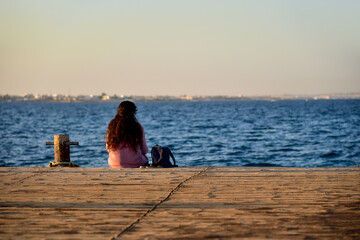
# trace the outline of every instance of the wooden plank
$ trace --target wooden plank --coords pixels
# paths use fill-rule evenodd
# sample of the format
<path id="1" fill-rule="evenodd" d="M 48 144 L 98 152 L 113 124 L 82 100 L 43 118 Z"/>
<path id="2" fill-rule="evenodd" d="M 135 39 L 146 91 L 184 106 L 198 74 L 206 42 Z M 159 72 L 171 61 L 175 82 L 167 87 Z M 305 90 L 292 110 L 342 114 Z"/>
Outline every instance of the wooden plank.
<path id="1" fill-rule="evenodd" d="M 158 202 L 167 196 L 168 192 L 181 181 L 199 170 L 192 169 L 180 171 L 157 169 L 156 170 L 138 169 L 71 168 L 0 168 L 0 187 L 1 191 L 0 202 L 0 239 L 106 239 L 113 235 L 144 214 Z"/>
<path id="2" fill-rule="evenodd" d="M 263 239 L 267 238 L 278 239 L 360 239 L 360 181 L 358 168 L 348 169 L 253 169 L 214 168 L 202 175 L 194 178 L 180 189 L 167 201 L 162 204 L 158 209 L 150 214 L 132 229 L 121 235 L 121 239 L 163 239 L 202 239 L 206 238 L 225 239 L 232 238 Z"/>
<path id="3" fill-rule="evenodd" d="M 214 167 L 209 169 L 201 168 L 183 168 L 165 169 L 159 168 L 137 169 L 81 168 L 0 168 L 0 239 L 165 239 L 238 238 L 261 239 L 267 238 L 280 239 L 360 239 L 360 168 L 315 168 L 311 169 L 291 168 L 228 168 Z"/>

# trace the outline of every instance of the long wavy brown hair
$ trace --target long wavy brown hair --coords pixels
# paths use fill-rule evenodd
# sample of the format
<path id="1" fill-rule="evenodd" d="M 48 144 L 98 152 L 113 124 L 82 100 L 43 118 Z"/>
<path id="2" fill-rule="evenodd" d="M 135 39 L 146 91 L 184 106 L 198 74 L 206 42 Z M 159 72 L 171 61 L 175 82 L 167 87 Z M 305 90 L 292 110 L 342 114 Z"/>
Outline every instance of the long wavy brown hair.
<path id="1" fill-rule="evenodd" d="M 120 144 L 124 144 L 132 149 L 136 152 L 138 148 L 142 143 L 142 128 L 135 116 L 137 111 L 137 107 L 133 102 L 129 101 L 122 101 L 118 107 L 117 111 L 117 115 L 112 119 L 108 125 L 107 131 L 105 135 L 107 148 L 110 150 L 117 150 Z"/>

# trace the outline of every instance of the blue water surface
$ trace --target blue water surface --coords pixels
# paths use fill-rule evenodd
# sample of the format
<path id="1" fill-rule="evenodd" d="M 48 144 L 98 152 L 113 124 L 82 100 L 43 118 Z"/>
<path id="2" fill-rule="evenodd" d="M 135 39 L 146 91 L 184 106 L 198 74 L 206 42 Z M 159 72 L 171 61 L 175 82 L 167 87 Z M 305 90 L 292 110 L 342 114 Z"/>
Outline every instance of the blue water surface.
<path id="1" fill-rule="evenodd" d="M 181 101 L 159 102 L 137 102 L 139 121 L 144 127 L 149 148 L 156 144 L 170 146 L 180 166 L 273 166 L 296 167 L 332 167 L 360 165 L 360 99 L 354 100 L 320 100 L 244 101 L 203 101 L 195 102 Z M 71 146 L 71 161 L 85 167 L 107 167 L 107 152 L 105 147 L 104 136 L 108 123 L 114 116 L 119 103 L 109 102 L 87 102 L 71 103 L 49 102 L 0 102 L 0 166 L 47 166 L 54 157 L 53 147 L 44 145 L 48 141 L 53 141 L 53 134 L 70 134 L 70 141 L 78 141 L 80 146 Z"/>

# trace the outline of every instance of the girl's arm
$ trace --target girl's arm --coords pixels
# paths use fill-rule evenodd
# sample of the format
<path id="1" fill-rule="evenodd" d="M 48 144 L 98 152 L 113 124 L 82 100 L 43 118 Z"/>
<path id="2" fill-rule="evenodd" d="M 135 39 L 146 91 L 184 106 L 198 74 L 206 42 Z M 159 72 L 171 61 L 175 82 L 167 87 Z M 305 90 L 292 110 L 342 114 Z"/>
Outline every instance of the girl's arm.
<path id="1" fill-rule="evenodd" d="M 142 140 L 141 151 L 143 155 L 147 155 L 145 154 L 148 153 L 148 148 L 145 137 L 145 132 L 143 127 L 141 125 L 142 131 Z"/>

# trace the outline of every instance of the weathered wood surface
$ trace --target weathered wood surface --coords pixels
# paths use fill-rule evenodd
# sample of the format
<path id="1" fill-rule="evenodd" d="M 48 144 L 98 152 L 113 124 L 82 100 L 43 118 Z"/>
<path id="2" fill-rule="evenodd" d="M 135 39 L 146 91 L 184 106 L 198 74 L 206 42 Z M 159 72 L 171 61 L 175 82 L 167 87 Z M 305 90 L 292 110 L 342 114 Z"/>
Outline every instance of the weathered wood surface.
<path id="1" fill-rule="evenodd" d="M 202 239 L 206 238 L 223 239 L 262 239 L 266 238 L 279 239 L 360 239 L 360 168 L 323 168 L 309 169 L 287 168 L 228 168 L 208 167 L 210 168 L 146 169 L 69 168 L 0 168 L 0 239 Z"/>

